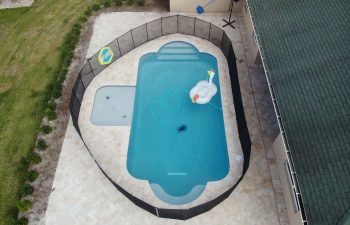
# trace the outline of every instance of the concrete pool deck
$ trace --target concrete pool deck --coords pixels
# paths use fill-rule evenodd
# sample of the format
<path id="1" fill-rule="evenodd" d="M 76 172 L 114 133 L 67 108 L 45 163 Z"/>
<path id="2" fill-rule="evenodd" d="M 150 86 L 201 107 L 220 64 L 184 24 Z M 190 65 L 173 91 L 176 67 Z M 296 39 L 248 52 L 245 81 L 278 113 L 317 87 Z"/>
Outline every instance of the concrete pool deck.
<path id="1" fill-rule="evenodd" d="M 70 122 L 68 127 L 53 186 L 54 190 L 51 195 L 46 216 L 46 224 L 183 224 L 279 224 L 275 200 L 265 153 L 261 141 L 260 132 L 256 116 L 248 73 L 247 65 L 239 60 L 245 58 L 239 29 L 228 28 L 227 32 L 233 43 L 237 61 L 237 67 L 240 78 L 241 89 L 250 133 L 253 143 L 250 168 L 243 180 L 233 192 L 229 198 L 209 212 L 183 222 L 158 218 L 136 206 L 115 189 L 111 183 L 103 176 L 84 147 L 78 135 Z M 90 56 L 116 37 L 132 28 L 152 20 L 170 14 L 150 13 L 112 13 L 101 15 L 95 23 L 93 35 L 87 55 Z M 198 17 L 220 26 L 222 25 L 222 15 L 218 14 Z M 196 41 L 194 37 L 179 35 L 164 36 L 164 43 L 173 38 L 185 38 L 187 42 Z M 124 64 L 131 62 L 137 64 L 135 59 L 129 58 Z M 162 38 L 155 40 L 161 46 Z M 113 65 L 106 69 L 106 76 Z M 115 21 L 124 21 L 116 26 Z M 203 45 L 203 48 L 209 48 L 214 46 Z M 115 63 L 122 61 L 129 53 Z M 96 87 L 101 84 L 96 81 Z M 80 123 L 82 131 L 84 124 Z M 127 136 L 121 139 L 128 140 Z M 138 51 L 139 47 L 132 52 Z M 100 78 L 105 75 L 101 73 Z M 97 77 L 94 81 L 100 79 Z"/>
<path id="2" fill-rule="evenodd" d="M 179 34 L 174 34 L 155 39 L 135 49 L 116 61 L 100 73 L 90 84 L 86 90 L 80 111 L 79 120 L 79 125 L 82 136 L 94 157 L 110 178 L 117 183 L 131 194 L 144 201 L 158 208 L 190 208 L 204 203 L 214 199 L 234 185 L 240 179 L 243 169 L 243 155 L 238 135 L 230 79 L 226 60 L 220 49 L 208 41 L 195 37 Z M 216 57 L 218 64 L 218 75 L 220 78 L 221 98 L 230 166 L 229 174 L 223 179 L 215 182 L 208 182 L 204 191 L 199 197 L 190 203 L 178 206 L 165 203 L 155 196 L 147 180 L 140 180 L 131 176 L 127 170 L 127 158 L 130 132 L 131 126 L 96 126 L 90 120 L 96 92 L 101 87 L 109 85 L 124 86 L 136 86 L 137 75 L 138 73 L 139 60 L 145 53 L 156 52 L 164 45 L 174 41 L 183 41 L 192 44 L 201 52 L 209 53 Z"/>

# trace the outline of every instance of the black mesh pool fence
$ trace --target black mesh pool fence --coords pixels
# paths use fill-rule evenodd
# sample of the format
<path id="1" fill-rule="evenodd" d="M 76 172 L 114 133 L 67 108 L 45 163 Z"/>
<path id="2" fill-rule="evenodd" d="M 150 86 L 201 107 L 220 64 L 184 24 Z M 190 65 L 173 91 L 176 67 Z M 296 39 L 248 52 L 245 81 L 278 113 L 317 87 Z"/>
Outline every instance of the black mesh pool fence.
<path id="1" fill-rule="evenodd" d="M 164 209 L 153 206 L 134 196 L 124 189 L 110 178 L 95 159 L 94 160 L 101 171 L 114 186 L 126 197 L 136 205 L 158 217 L 185 220 L 193 217 L 208 211 L 217 205 L 229 196 L 242 179 L 248 169 L 251 149 L 251 141 L 248 129 L 243 106 L 236 64 L 236 60 L 231 41 L 225 31 L 209 22 L 193 17 L 178 15 L 163 17 L 142 25 L 127 32 L 114 40 L 105 46 L 110 48 L 113 53 L 112 60 L 106 64 L 101 64 L 100 59 L 100 51 L 95 54 L 86 61 L 80 71 L 73 87 L 69 106 L 74 126 L 92 157 L 94 157 L 82 137 L 78 122 L 81 104 L 83 100 L 84 94 L 86 89 L 94 78 L 102 71 L 112 63 L 124 55 L 136 48 L 154 39 L 164 36 L 177 33 L 195 36 L 209 41 L 219 48 L 220 48 L 228 63 L 230 77 L 239 136 L 244 156 L 243 171 L 241 176 L 237 182 L 224 193 L 218 193 L 218 197 L 201 205 L 186 209 Z"/>

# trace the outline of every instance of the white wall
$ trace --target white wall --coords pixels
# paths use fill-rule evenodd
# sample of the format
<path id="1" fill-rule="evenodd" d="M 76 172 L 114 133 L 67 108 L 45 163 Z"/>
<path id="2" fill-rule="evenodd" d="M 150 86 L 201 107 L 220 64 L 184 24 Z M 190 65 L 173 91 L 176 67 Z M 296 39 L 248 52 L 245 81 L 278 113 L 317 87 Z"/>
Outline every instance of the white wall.
<path id="1" fill-rule="evenodd" d="M 170 11 L 173 12 L 196 12 L 196 8 L 198 5 L 203 6 L 208 2 L 211 0 L 169 0 L 170 2 Z M 205 8 L 205 12 L 228 12 L 230 3 L 230 0 L 214 0 L 212 3 Z M 240 12 L 242 7 L 242 4 L 243 0 L 240 0 L 240 1 L 234 4 L 234 11 L 236 12 Z"/>
<path id="2" fill-rule="evenodd" d="M 295 210 L 294 201 L 293 197 L 294 198 L 289 179 L 289 175 L 286 168 L 287 155 L 286 150 L 283 143 L 282 135 L 280 133 L 279 135 L 276 139 L 273 144 L 273 148 L 275 155 L 278 172 L 281 181 L 283 193 L 285 201 L 287 213 L 290 225 L 302 225 L 302 220 L 300 211 Z"/>
<path id="3" fill-rule="evenodd" d="M 258 47 L 255 39 L 255 35 L 253 27 L 251 18 L 250 13 L 245 2 L 244 1 L 243 6 L 242 13 L 246 29 L 247 35 L 248 40 L 250 49 L 250 57 L 252 57 L 254 62 L 257 64 L 261 64 L 261 59 Z"/>

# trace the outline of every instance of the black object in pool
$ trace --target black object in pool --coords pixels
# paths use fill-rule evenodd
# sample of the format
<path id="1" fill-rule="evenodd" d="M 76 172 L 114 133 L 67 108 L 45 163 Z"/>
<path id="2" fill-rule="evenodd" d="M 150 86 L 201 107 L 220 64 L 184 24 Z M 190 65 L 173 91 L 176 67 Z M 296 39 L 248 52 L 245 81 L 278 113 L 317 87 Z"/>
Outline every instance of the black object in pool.
<path id="1" fill-rule="evenodd" d="M 178 133 L 179 133 L 183 132 L 187 130 L 187 126 L 186 125 L 182 125 L 177 128 Z"/>

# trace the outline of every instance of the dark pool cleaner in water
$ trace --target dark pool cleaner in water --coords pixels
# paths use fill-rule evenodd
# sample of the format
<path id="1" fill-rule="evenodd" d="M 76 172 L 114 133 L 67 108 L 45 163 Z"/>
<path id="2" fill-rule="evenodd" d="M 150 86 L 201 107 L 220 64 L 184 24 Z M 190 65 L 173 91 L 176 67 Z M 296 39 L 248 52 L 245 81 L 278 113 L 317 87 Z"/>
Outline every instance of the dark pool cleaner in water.
<path id="1" fill-rule="evenodd" d="M 181 125 L 177 128 L 177 132 L 180 133 L 185 132 L 187 130 L 187 126 L 185 125 Z"/>

